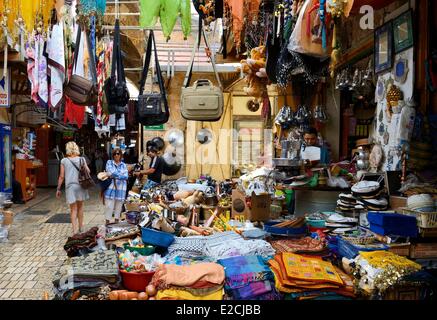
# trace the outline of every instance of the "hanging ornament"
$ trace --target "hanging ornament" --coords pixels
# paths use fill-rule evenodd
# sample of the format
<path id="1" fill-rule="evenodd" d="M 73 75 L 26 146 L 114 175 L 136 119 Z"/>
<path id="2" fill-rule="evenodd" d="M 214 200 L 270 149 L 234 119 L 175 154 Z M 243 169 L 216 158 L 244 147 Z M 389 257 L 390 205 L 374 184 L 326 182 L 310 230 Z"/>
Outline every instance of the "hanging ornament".
<path id="1" fill-rule="evenodd" d="M 391 119 L 393 111 L 392 108 L 398 106 L 399 102 L 403 97 L 403 94 L 399 87 L 395 86 L 397 85 L 392 84 L 388 89 L 386 98 L 387 102 L 386 110 L 387 118 L 388 122 L 391 122 Z"/>

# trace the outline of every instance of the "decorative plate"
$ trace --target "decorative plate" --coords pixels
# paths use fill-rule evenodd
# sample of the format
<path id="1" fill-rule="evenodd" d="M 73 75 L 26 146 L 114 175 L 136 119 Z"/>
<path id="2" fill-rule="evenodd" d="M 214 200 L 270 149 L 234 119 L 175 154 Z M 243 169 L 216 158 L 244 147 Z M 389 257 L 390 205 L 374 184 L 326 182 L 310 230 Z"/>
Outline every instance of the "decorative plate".
<path id="1" fill-rule="evenodd" d="M 409 69 L 408 68 L 408 60 L 403 58 L 399 58 L 395 63 L 394 68 L 394 76 L 396 81 L 402 84 L 405 83 Z"/>

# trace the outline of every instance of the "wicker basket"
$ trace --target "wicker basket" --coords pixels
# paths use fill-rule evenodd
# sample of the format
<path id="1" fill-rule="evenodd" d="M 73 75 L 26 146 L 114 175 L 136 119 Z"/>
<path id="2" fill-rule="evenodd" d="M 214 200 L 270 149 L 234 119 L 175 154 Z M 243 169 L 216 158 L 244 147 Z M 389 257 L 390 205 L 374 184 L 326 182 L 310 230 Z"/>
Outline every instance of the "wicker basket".
<path id="1" fill-rule="evenodd" d="M 402 208 L 401 213 L 406 215 L 415 216 L 416 216 L 417 222 L 418 227 L 423 228 L 437 228 L 437 212 L 422 212 L 406 208 Z"/>

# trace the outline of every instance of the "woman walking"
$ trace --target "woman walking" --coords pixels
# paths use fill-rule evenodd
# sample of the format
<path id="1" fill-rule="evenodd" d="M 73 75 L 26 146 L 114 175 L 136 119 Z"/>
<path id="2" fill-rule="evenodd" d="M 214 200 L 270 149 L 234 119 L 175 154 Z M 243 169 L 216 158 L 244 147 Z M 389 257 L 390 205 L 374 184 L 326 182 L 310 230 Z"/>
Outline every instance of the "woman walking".
<path id="1" fill-rule="evenodd" d="M 105 169 L 107 177 L 112 179 L 112 183 L 110 185 L 106 190 L 104 195 L 105 199 L 105 214 L 106 224 L 109 224 L 113 215 L 115 218 L 115 223 L 119 223 L 120 216 L 126 195 L 127 184 L 128 176 L 128 169 L 126 164 L 122 160 L 122 153 L 121 149 L 117 148 L 112 151 L 112 160 L 108 160 L 106 164 L 106 169 Z"/>
<path id="2" fill-rule="evenodd" d="M 82 188 L 79 182 L 79 169 L 83 164 L 89 173 L 89 169 L 84 158 L 80 156 L 80 152 L 79 148 L 75 142 L 68 142 L 66 145 L 66 157 L 61 160 L 60 171 L 56 195 L 57 199 L 61 197 L 61 188 L 65 178 L 65 186 L 66 200 L 70 207 L 70 214 L 73 231 L 73 235 L 83 231 L 83 201 L 88 200 L 89 198 L 88 190 Z"/>

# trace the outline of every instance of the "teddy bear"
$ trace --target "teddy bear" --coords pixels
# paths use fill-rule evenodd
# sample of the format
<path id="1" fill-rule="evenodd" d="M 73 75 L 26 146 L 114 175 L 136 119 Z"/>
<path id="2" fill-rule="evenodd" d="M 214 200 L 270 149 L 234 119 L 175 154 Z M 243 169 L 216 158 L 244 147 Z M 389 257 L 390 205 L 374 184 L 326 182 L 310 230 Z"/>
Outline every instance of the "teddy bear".
<path id="1" fill-rule="evenodd" d="M 266 50 L 265 46 L 259 46 L 251 50 L 249 59 L 241 60 L 241 71 L 245 74 L 245 78 L 247 85 L 244 90 L 248 95 L 256 98 L 257 100 L 261 98 L 267 89 L 268 79 L 265 68 L 266 64 Z"/>

